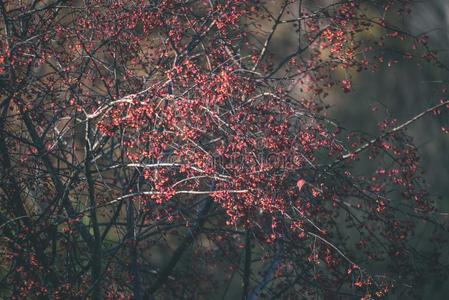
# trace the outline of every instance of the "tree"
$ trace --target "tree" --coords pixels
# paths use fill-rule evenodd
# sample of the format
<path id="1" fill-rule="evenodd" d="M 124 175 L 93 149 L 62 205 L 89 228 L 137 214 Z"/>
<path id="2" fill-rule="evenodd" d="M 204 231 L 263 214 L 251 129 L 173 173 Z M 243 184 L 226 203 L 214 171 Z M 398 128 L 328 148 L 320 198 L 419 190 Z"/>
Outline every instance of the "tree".
<path id="1" fill-rule="evenodd" d="M 243 299 L 316 297 L 378 299 L 390 294 L 414 295 L 425 271 L 436 276 L 447 274 L 444 257 L 440 252 L 448 228 L 439 219 L 420 170 L 417 149 L 404 129 L 428 114 L 444 114 L 449 102 L 445 99 L 403 123 L 386 119 L 381 125 L 376 138 L 342 127 L 328 117 L 324 98 L 331 94 L 352 91 L 352 77 L 359 72 L 373 72 L 401 61 L 396 57 L 445 68 L 423 36 L 412 36 L 395 19 L 409 14 L 410 0 L 375 1 L 239 0 L 63 1 L 1 1 L 1 6 L 2 20 L 0 149 L 1 157 L 0 228 L 2 235 L 1 294 L 10 298 L 99 299 L 188 299 L 239 296 Z M 413 236 L 423 222 L 430 224 L 426 253 L 413 246 Z M 409 47 L 398 55 L 394 43 Z"/>

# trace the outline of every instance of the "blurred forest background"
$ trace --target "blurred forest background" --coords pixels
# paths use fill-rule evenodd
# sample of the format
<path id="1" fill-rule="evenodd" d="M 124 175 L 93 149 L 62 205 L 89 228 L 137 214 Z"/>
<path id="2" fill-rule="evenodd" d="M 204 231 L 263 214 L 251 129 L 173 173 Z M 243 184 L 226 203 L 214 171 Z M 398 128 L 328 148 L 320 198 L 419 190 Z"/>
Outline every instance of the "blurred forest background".
<path id="1" fill-rule="evenodd" d="M 398 120 L 400 124 L 439 102 L 448 84 L 448 70 L 429 64 L 417 64 L 413 60 L 408 62 L 402 60 L 400 64 L 394 64 L 394 59 L 401 59 L 402 53 L 408 45 L 399 44 L 391 46 L 391 66 L 387 69 L 381 69 L 376 74 L 365 73 L 353 74 L 353 93 L 332 95 L 324 101 L 332 106 L 329 111 L 331 117 L 335 118 L 342 126 L 357 129 L 374 136 L 379 134 L 377 124 L 386 118 Z M 429 115 L 409 127 L 408 132 L 418 147 L 421 158 L 421 166 L 428 184 L 429 190 L 436 199 L 436 205 L 440 212 L 449 212 L 449 135 L 441 132 L 442 127 L 447 127 L 449 122 L 447 113 L 437 117 Z M 414 35 L 426 34 L 429 38 L 429 47 L 438 51 L 440 61 L 447 66 L 449 62 L 449 0 L 427 0 L 415 3 L 409 18 L 393 21 L 402 23 Z M 423 284 L 421 294 L 424 299 L 447 299 L 449 292 L 449 278 L 436 278 L 430 274 L 423 274 Z M 434 217 L 442 222 L 447 221 L 448 215 L 442 214 Z M 425 249 L 425 245 L 420 244 L 420 236 L 416 235 L 416 247 Z M 420 234 L 428 234 L 424 225 Z M 439 249 L 444 253 L 448 249 Z"/>
<path id="2" fill-rule="evenodd" d="M 430 49 L 437 51 L 439 60 L 445 66 L 439 67 L 433 64 L 404 59 L 404 54 L 410 49 L 410 44 L 397 42 L 388 46 L 389 50 L 385 55 L 391 59 L 386 62 L 389 68 L 381 68 L 374 73 L 364 72 L 351 74 L 353 92 L 344 94 L 340 87 L 336 87 L 333 93 L 323 99 L 323 103 L 329 106 L 326 114 L 344 128 L 360 131 L 370 137 L 374 138 L 380 135 L 378 124 L 387 119 L 397 119 L 399 125 L 436 104 L 447 95 L 446 91 L 449 85 L 449 0 L 427 0 L 413 2 L 411 13 L 407 18 L 395 18 L 391 15 L 388 21 L 416 36 L 428 36 L 428 45 Z M 422 171 L 427 182 L 429 191 L 435 200 L 435 204 L 439 211 L 433 218 L 445 224 L 449 219 L 449 134 L 442 134 L 442 128 L 449 128 L 448 113 L 437 116 L 429 115 L 409 126 L 407 132 L 419 150 Z M 423 299 L 448 299 L 449 291 L 449 278 L 442 278 L 423 272 L 422 286 L 416 287 Z M 280 57 L 292 51 L 296 44 L 294 29 L 290 27 L 290 31 L 286 29 L 278 34 L 271 50 Z M 429 228 L 424 223 L 416 238 L 416 247 L 425 251 L 426 247 L 420 237 L 429 234 Z M 368 160 L 364 160 L 359 166 L 361 173 L 377 166 L 370 166 Z M 319 1 L 316 6 L 325 6 L 328 1 Z M 349 74 L 338 74 L 342 80 Z M 377 36 L 381 33 L 372 31 L 371 35 Z M 402 299 L 400 296 L 390 296 L 389 299 L 394 298 Z M 445 254 L 449 249 L 438 249 Z"/>
<path id="3" fill-rule="evenodd" d="M 392 63 L 390 69 L 382 69 L 375 74 L 364 73 L 354 74 L 353 81 L 354 92 L 347 95 L 332 95 L 327 100 L 332 106 L 329 112 L 340 124 L 345 125 L 349 128 L 356 128 L 374 136 L 378 135 L 377 124 L 386 117 L 398 120 L 400 124 L 439 102 L 448 84 L 448 70 L 429 64 L 416 64 L 413 60 L 408 62 L 403 60 L 398 65 Z M 422 166 L 429 190 L 436 201 L 436 206 L 442 214 L 434 216 L 440 221 L 446 223 L 449 217 L 445 212 L 449 212 L 449 134 L 442 134 L 441 128 L 449 125 L 448 114 L 437 116 L 428 115 L 408 128 L 408 134 L 413 138 L 414 144 L 418 147 Z M 427 0 L 414 3 L 409 19 L 393 20 L 401 23 L 414 35 L 426 34 L 429 38 L 429 47 L 437 51 L 439 59 L 445 66 L 449 66 L 449 0 Z M 431 274 L 423 273 L 423 285 L 417 288 L 422 289 L 421 294 L 424 299 L 447 299 L 449 294 L 449 278 L 437 278 Z M 391 56 L 392 62 L 403 54 L 394 50 L 407 51 L 406 44 L 392 45 Z M 416 237 L 416 246 L 424 250 L 426 246 L 420 242 L 420 236 L 428 234 L 424 224 L 422 230 Z M 449 249 L 440 249 L 444 253 Z"/>

